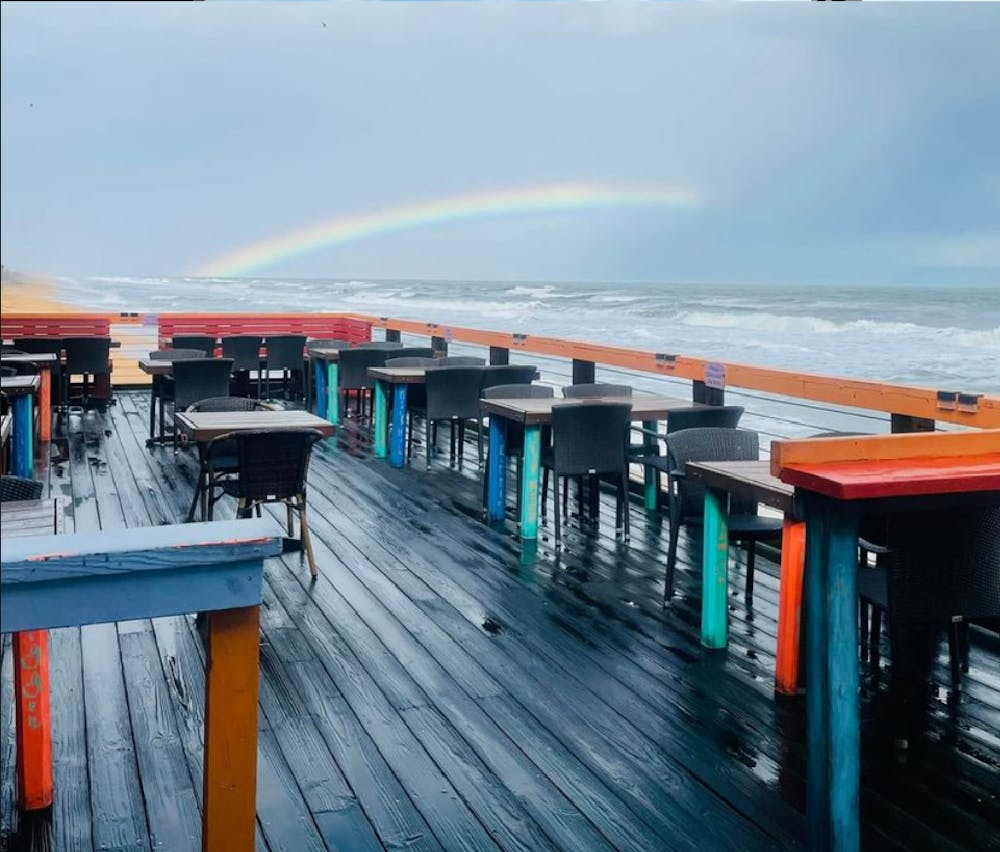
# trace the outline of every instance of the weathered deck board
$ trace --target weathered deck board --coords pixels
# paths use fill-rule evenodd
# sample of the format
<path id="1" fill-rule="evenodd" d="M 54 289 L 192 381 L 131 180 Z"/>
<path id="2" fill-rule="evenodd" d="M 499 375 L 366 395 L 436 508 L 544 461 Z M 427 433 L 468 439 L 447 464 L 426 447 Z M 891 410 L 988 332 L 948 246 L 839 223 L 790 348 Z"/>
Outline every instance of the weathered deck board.
<path id="1" fill-rule="evenodd" d="M 682 536 L 677 596 L 665 610 L 661 604 L 666 524 L 632 505 L 633 539 L 625 548 L 611 534 L 612 501 L 603 494 L 600 528 L 570 524 L 567 552 L 556 554 L 544 525 L 533 559 L 523 561 L 511 529 L 492 531 L 477 520 L 481 487 L 474 463 L 455 471 L 439 458 L 433 467 L 396 470 L 369 458 L 369 442 L 351 426 L 344 444 L 318 447 L 310 473 L 310 507 L 321 578 L 313 585 L 299 556 L 288 555 L 267 565 L 262 612 L 258 849 L 413 849 L 786 848 L 802 841 L 805 757 L 803 703 L 772 695 L 777 598 L 776 565 L 760 558 L 753 610 L 743 604 L 742 566 L 732 572 L 729 651 L 708 653 L 700 647 L 700 545 Z M 0 828 L 14 849 L 193 848 L 200 829 L 204 651 L 191 616 L 51 632 L 56 803 L 50 818 L 17 821 L 14 808 L 9 684 L 0 691 Z M 862 786 L 863 842 L 870 848 L 1000 849 L 1000 675 L 982 647 L 976 645 L 960 703 L 935 702 L 928 735 L 902 759 L 892 754 L 879 685 L 867 677 Z M 149 396 L 122 392 L 108 413 L 71 417 L 65 458 L 38 468 L 51 491 L 72 498 L 67 522 L 85 530 L 176 522 L 186 513 L 196 471 L 189 453 L 145 448 Z M 947 683 L 947 658 L 942 654 L 935 671 L 939 684 Z"/>

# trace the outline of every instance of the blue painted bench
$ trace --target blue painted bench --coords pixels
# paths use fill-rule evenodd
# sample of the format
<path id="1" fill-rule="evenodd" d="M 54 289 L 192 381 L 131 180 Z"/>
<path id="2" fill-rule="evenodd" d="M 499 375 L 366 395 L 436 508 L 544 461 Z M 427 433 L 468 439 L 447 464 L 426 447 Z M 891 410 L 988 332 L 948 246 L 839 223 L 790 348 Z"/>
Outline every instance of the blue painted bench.
<path id="1" fill-rule="evenodd" d="M 250 850 L 254 849 L 257 735 L 259 613 L 264 559 L 281 553 L 282 543 L 266 521 L 248 520 L 177 525 L 5 540 L 0 561 L 0 629 L 7 633 L 174 615 L 199 611 L 208 613 L 208 646 L 206 678 L 203 850 Z"/>

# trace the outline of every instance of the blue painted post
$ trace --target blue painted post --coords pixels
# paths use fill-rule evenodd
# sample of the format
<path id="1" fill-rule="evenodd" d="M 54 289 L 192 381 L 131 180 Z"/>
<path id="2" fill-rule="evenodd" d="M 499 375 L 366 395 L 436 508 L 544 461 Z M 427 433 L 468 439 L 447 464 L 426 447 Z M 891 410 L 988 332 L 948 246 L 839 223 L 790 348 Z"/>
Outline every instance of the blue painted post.
<path id="1" fill-rule="evenodd" d="M 487 482 L 487 519 L 489 523 L 503 522 L 505 515 L 506 493 L 506 434 L 507 420 L 496 415 L 491 415 L 489 419 L 489 440 Z"/>
<path id="2" fill-rule="evenodd" d="M 521 536 L 523 540 L 537 540 L 541 434 L 541 426 L 526 424 L 524 428 L 524 443 L 522 469 Z"/>
<path id="3" fill-rule="evenodd" d="M 335 425 L 339 425 L 340 417 L 339 376 L 339 364 L 334 361 L 329 361 L 327 365 L 327 401 L 326 405 L 327 413 L 327 419 Z"/>
<path id="4" fill-rule="evenodd" d="M 808 844 L 809 849 L 823 850 L 828 848 L 829 800 L 829 722 L 826 608 L 826 554 L 828 535 L 827 515 L 821 498 L 804 494 L 806 529 L 806 559 L 803 588 L 804 642 L 807 694 L 807 816 Z"/>
<path id="5" fill-rule="evenodd" d="M 647 465 L 644 469 L 644 503 L 646 511 L 655 511 L 658 506 L 658 473 L 656 469 Z M 655 453 L 657 446 L 657 439 L 651 435 L 643 433 L 643 443 L 647 454 L 651 455 Z M 657 421 L 643 421 L 642 426 L 645 430 L 655 431 L 657 427 Z"/>
<path id="6" fill-rule="evenodd" d="M 315 387 L 314 411 L 317 416 L 325 418 L 327 415 L 327 397 L 325 364 L 323 360 L 314 357 L 312 361 Z"/>
<path id="7" fill-rule="evenodd" d="M 27 478 L 33 478 L 34 468 L 33 456 L 34 452 L 34 433 L 33 396 L 29 393 L 14 396 L 12 403 L 13 413 L 13 434 L 12 471 L 14 475 Z"/>
<path id="8" fill-rule="evenodd" d="M 829 708 L 830 788 L 829 804 L 830 822 L 830 848 L 836 852 L 856 852 L 860 845 L 859 822 L 860 745 L 858 691 L 859 686 L 857 600 L 857 570 L 858 524 L 852 503 L 828 501 L 830 505 L 826 547 L 827 576 L 826 595 Z"/>
<path id="9" fill-rule="evenodd" d="M 711 488 L 705 490 L 704 507 L 703 569 L 703 591 L 701 641 L 706 648 L 717 649 L 725 648 L 727 643 L 728 567 L 728 493 Z"/>
<path id="10" fill-rule="evenodd" d="M 385 458 L 387 454 L 387 439 L 388 423 L 387 396 L 385 382 L 376 379 L 374 393 L 374 413 L 373 436 L 374 448 L 373 453 L 375 458 Z"/>
<path id="11" fill-rule="evenodd" d="M 399 383 L 394 386 L 394 394 L 392 414 L 392 422 L 390 436 L 390 462 L 393 467 L 400 468 L 405 465 L 406 453 L 407 394 L 407 384 Z"/>

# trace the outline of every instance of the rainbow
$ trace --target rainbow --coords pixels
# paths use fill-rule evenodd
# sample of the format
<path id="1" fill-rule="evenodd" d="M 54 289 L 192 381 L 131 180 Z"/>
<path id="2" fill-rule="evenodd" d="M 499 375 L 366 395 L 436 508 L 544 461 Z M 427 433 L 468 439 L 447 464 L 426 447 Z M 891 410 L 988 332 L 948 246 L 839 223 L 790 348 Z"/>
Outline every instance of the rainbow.
<path id="1" fill-rule="evenodd" d="M 367 212 L 340 216 L 231 250 L 201 265 L 192 275 L 209 277 L 234 277 L 319 249 L 413 228 L 492 217 L 557 212 L 573 212 L 626 207 L 685 208 L 697 206 L 701 200 L 693 189 L 679 185 L 630 185 L 587 182 L 563 182 L 466 194 L 406 203 Z"/>

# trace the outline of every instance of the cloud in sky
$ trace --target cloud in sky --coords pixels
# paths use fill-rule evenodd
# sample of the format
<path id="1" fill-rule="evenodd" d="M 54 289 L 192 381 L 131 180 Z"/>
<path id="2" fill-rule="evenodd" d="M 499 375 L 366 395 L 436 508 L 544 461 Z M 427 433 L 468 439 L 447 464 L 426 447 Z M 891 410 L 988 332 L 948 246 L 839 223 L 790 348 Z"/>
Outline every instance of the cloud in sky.
<path id="1" fill-rule="evenodd" d="M 4 264 L 71 274 L 172 274 L 203 266 L 214 258 L 334 219 L 371 215 L 430 199 L 562 183 L 687 186 L 704 201 L 696 207 L 526 210 L 487 220 L 454 220 L 378 234 L 277 259 L 261 273 L 327 276 L 845 282 L 925 280 L 1000 283 L 1000 264 L 990 235 L 1000 231 L 1000 57 L 1000 7 L 993 4 L 858 5 L 828 9 L 817 4 L 158 4 L 31 4 L 2 6 L 2 242 Z"/>

